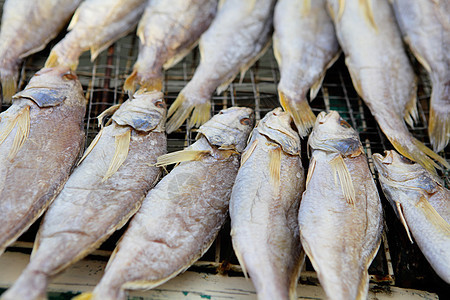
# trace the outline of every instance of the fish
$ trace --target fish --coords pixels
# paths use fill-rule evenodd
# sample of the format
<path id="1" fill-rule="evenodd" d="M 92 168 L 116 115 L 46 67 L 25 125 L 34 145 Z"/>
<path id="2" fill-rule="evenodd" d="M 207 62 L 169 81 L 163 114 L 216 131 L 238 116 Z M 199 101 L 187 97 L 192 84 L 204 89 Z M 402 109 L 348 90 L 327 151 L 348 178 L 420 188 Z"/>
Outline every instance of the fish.
<path id="1" fill-rule="evenodd" d="M 240 72 L 242 79 L 247 69 L 262 56 L 270 44 L 270 38 L 272 33 L 273 13 L 275 0 L 254 0 L 250 1 L 232 0 L 227 0 L 220 6 L 216 16 L 210 26 L 200 38 L 199 45 L 201 60 L 192 78 L 179 94 L 169 109 L 168 114 L 167 132 L 171 133 L 180 127 L 185 120 L 191 115 L 188 124 L 190 128 L 199 126 L 204 123 L 210 118 L 211 97 L 216 89 L 218 94 L 222 93 Z"/>
<path id="2" fill-rule="evenodd" d="M 123 103 L 111 117 L 112 123 L 102 128 L 92 146 L 88 148 L 81 162 L 75 169 L 59 195 L 50 206 L 41 223 L 33 249 L 30 262 L 12 287 L 2 295 L 1 300 L 16 299 L 45 299 L 48 281 L 96 249 L 115 231 L 121 228 L 139 208 L 148 191 L 155 185 L 161 174 L 161 168 L 155 166 L 157 157 L 166 153 L 166 141 L 165 126 L 166 106 L 163 100 L 163 94 L 159 92 L 149 92 L 137 91 L 132 98 Z"/>
<path id="3" fill-rule="evenodd" d="M 253 111 L 249 108 L 240 108 L 232 107 L 221 111 L 210 120 L 199 128 L 196 142 L 183 150 L 164 155 L 158 158 L 157 165 L 162 166 L 177 162 L 177 166 L 156 185 L 147 195 L 140 209 L 132 219 L 127 230 L 109 260 L 101 280 L 92 292 L 79 295 L 75 300 L 98 299 L 126 299 L 126 290 L 143 289 L 151 289 L 164 283 L 185 270 L 203 255 L 210 247 L 227 217 L 231 190 L 240 164 L 240 154 L 244 148 L 254 120 Z"/>
<path id="4" fill-rule="evenodd" d="M 406 157 L 421 164 L 429 171 L 436 173 L 436 168 L 440 169 L 439 163 L 446 168 L 450 167 L 447 161 L 418 140 L 409 132 L 405 122 L 412 127 L 418 116 L 417 105 L 417 80 L 405 51 L 400 31 L 396 23 L 393 11 L 387 0 L 378 0 L 376 9 L 372 9 L 372 0 L 328 0 L 328 7 L 334 23 L 339 43 L 345 55 L 345 62 L 348 68 L 355 90 L 367 105 L 382 131 L 396 150 Z"/>
<path id="5" fill-rule="evenodd" d="M 241 163 L 232 192 L 230 202 L 231 234 L 233 247 L 244 273 L 248 272 L 256 289 L 258 299 L 296 299 L 296 287 L 305 256 L 300 243 L 298 223 L 298 212 L 301 196 L 305 187 L 305 177 L 300 155 L 300 138 L 297 132 L 291 127 L 292 119 L 289 113 L 283 111 L 279 107 L 266 114 L 252 132 L 249 142 L 242 155 Z"/>
<path id="6" fill-rule="evenodd" d="M 3 13 L 0 34 L 0 78 L 2 89 L 3 102 L 7 103 L 11 103 L 12 96 L 16 93 L 19 74 L 19 67 L 23 59 L 32 54 L 42 50 L 64 27 L 81 1 L 82 0 L 43 0 L 39 1 L 29 0 L 5 0 L 3 7 Z M 2 102 L 0 98 L 0 107 Z"/>
<path id="7" fill-rule="evenodd" d="M 341 51 L 337 40 L 333 23 L 326 10 L 325 0 L 279 0 L 275 6 L 274 19 L 273 50 L 280 69 L 280 80 L 278 84 L 278 91 L 280 102 L 283 108 L 291 114 L 299 132 L 302 137 L 306 136 L 313 125 L 316 118 L 307 101 L 307 93 L 309 89 L 310 102 L 314 99 L 319 91 L 327 69 L 332 66 L 340 55 Z"/>
<path id="8" fill-rule="evenodd" d="M 46 67 L 63 66 L 69 67 L 75 71 L 79 62 L 79 58 L 83 52 L 90 50 L 91 57 L 91 61 L 95 60 L 101 52 L 105 50 L 117 40 L 122 37 L 133 31 L 144 11 L 148 0 L 85 0 L 78 8 L 75 12 L 68 26 L 69 31 L 64 38 L 53 47 L 45 64 Z"/>
<path id="9" fill-rule="evenodd" d="M 429 123 L 428 130 L 431 143 L 435 152 L 441 152 L 448 144 L 450 137 L 450 28 L 450 5 L 448 1 L 421 0 L 414 1 L 396 0 L 391 0 L 397 21 L 406 42 L 414 55 L 417 59 L 430 75 L 432 86 L 430 104 Z"/>
<path id="10" fill-rule="evenodd" d="M 80 154 L 84 141 L 84 119 L 86 102 L 81 85 L 75 73 L 66 68 L 44 68 L 37 72 L 30 80 L 25 89 L 14 95 L 12 101 L 12 105 L 5 111 L 0 114 L 0 254 L 34 223 L 54 199 L 61 190 Z"/>
<path id="11" fill-rule="evenodd" d="M 314 268 L 317 273 L 320 283 L 329 299 L 366 299 L 369 286 L 368 269 L 376 254 L 380 245 L 383 226 L 383 212 L 378 192 L 357 133 L 337 112 L 333 111 L 327 114 L 322 111 L 318 116 L 314 127 L 307 143 L 312 151 L 306 182 L 306 189 L 302 196 L 298 217 L 301 243 Z"/>
<path id="12" fill-rule="evenodd" d="M 379 175 L 379 180 L 383 191 L 394 210 L 404 226 L 411 241 L 414 239 L 431 266 L 444 281 L 450 284 L 450 191 L 430 173 L 419 164 L 415 163 L 400 155 L 395 151 L 386 151 L 384 157 L 377 153 L 373 155 L 374 163 Z"/>
<path id="13" fill-rule="evenodd" d="M 201 35 L 209 26 L 215 16 L 217 8 L 217 0 L 154 0 L 149 2 L 144 14 L 138 26 L 137 34 L 140 41 L 139 55 L 132 72 L 125 82 L 124 87 L 125 91 L 134 91 L 137 85 L 148 90 L 161 90 L 163 77 L 162 69 L 167 70 L 176 64 L 192 50 L 196 46 Z"/>

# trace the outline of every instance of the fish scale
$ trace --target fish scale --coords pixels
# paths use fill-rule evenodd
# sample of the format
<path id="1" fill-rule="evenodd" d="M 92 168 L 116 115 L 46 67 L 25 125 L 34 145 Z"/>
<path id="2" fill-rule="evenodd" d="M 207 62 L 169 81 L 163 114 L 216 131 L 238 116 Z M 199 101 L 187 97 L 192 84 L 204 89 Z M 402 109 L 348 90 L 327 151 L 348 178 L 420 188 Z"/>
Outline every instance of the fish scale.
<path id="1" fill-rule="evenodd" d="M 301 243 L 309 257 L 328 298 L 333 299 L 366 299 L 369 286 L 368 268 L 376 254 L 380 244 L 383 224 L 383 217 L 381 202 L 365 156 L 361 146 L 352 153 L 342 153 L 332 146 L 336 143 L 357 140 L 357 133 L 341 118 L 337 112 L 331 112 L 327 115 L 323 112 L 318 116 L 308 142 L 312 149 L 312 153 L 306 183 L 306 189 L 303 194 L 298 217 Z"/>
<path id="2" fill-rule="evenodd" d="M 121 228 L 139 208 L 147 192 L 155 185 L 161 174 L 161 169 L 154 166 L 157 157 L 166 153 L 166 136 L 164 130 L 166 107 L 162 100 L 162 93 L 156 92 L 143 93 L 139 92 L 113 115 L 112 119 L 117 121 L 101 130 L 100 137 L 90 149 L 82 162 L 73 172 L 59 195 L 49 208 L 42 221 L 34 246 L 30 262 L 14 285 L 2 295 L 1 299 L 38 299 L 45 295 L 49 279 L 57 275 L 69 266 L 95 250 L 115 231 Z M 126 159 L 110 177 L 104 178 L 117 152 L 117 136 L 132 129 Z M 149 126 L 134 128 L 135 124 L 151 123 Z M 129 125 L 117 125 L 123 121 L 127 121 Z M 131 122 L 131 118 L 141 122 Z"/>
<path id="3" fill-rule="evenodd" d="M 304 253 L 300 244 L 298 224 L 297 218 L 301 195 L 304 190 L 305 178 L 300 156 L 300 137 L 291 128 L 292 118 L 279 108 L 268 113 L 253 131 L 252 136 L 246 149 L 243 154 L 242 163 L 237 175 L 230 202 L 231 232 L 233 247 L 244 272 L 248 272 L 256 289 L 258 299 L 296 299 L 295 290 L 302 265 L 304 261 Z M 272 153 L 279 153 L 278 157 Z"/>
<path id="4" fill-rule="evenodd" d="M 0 254 L 12 243 L 39 217 L 58 194 L 69 175 L 81 151 L 84 140 L 83 122 L 85 111 L 85 100 L 81 85 L 74 74 L 67 73 L 67 69 L 56 69 L 44 69 L 37 73 L 30 81 L 25 90 L 15 95 L 11 107 L 0 115 L 0 136 L 7 136 L 0 145 L 0 244 Z M 16 154 L 11 158 L 11 153 L 16 137 L 21 135 L 17 124 L 9 134 L 6 132 L 13 119 L 25 117 L 29 113 L 29 133 L 24 135 L 24 143 L 15 150 Z M 53 103 L 47 102 L 49 93 L 53 99 Z M 29 107 L 29 112 L 22 111 L 24 107 Z"/>
<path id="5" fill-rule="evenodd" d="M 168 154 L 158 159 L 158 165 L 181 162 L 156 185 L 147 195 L 139 211 L 131 221 L 127 230 L 112 255 L 101 280 L 92 293 L 82 294 L 75 299 L 126 299 L 126 289 L 150 289 L 160 285 L 184 271 L 204 254 L 212 244 L 227 217 L 230 194 L 239 165 L 240 154 L 253 125 L 253 111 L 248 108 L 229 108 L 220 112 L 198 130 L 201 134 L 196 142 L 184 150 Z"/>

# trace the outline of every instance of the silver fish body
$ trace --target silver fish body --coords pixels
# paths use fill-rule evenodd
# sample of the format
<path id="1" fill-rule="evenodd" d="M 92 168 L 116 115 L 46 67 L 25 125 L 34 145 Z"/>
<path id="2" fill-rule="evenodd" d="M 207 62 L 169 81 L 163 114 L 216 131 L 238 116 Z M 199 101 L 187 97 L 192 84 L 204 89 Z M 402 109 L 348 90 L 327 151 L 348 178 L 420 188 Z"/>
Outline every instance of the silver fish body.
<path id="1" fill-rule="evenodd" d="M 158 159 L 158 164 L 164 164 L 183 161 L 159 182 L 156 187 L 149 192 L 140 209 L 131 221 L 129 227 L 109 261 L 104 275 L 92 294 L 82 295 L 77 299 L 126 299 L 126 289 L 151 289 L 174 277 L 187 268 L 203 255 L 213 242 L 227 216 L 229 200 L 233 183 L 239 167 L 239 159 L 253 124 L 252 110 L 248 108 L 232 108 L 222 111 L 199 129 L 200 138 L 185 150 L 168 154 Z"/>
<path id="2" fill-rule="evenodd" d="M 368 268 L 376 254 L 380 244 L 382 228 L 382 207 L 376 187 L 360 142 L 356 133 L 345 121 L 340 118 L 338 112 L 332 112 L 327 115 L 323 113 L 319 114 L 308 142 L 312 149 L 312 154 L 306 182 L 306 189 L 303 195 L 299 211 L 299 223 L 301 243 L 306 253 L 309 257 L 328 298 L 333 299 L 366 299 L 369 285 Z"/>
<path id="3" fill-rule="evenodd" d="M 308 89 L 310 93 L 310 101 L 315 98 L 321 86 L 326 71 L 339 56 L 340 50 L 333 23 L 326 10 L 326 0 L 305 1 L 301 0 L 279 0 L 276 5 L 274 15 L 274 26 L 273 43 L 274 53 L 280 69 L 280 80 L 278 88 L 281 106 L 292 115 L 301 136 L 305 136 L 314 124 L 315 116 L 308 104 L 307 97 Z"/>
<path id="4" fill-rule="evenodd" d="M 38 1 L 30 0 L 6 0 L 3 6 L 3 13 L 0 34 L 0 76 L 4 100 L 9 102 L 16 91 L 18 76 L 18 69 L 22 59 L 30 55 L 43 49 L 63 28 L 68 21 L 79 4 L 82 0 L 42 0 Z"/>
<path id="5" fill-rule="evenodd" d="M 169 109 L 168 116 L 170 117 L 167 128 L 168 133 L 172 132 L 180 127 L 192 112 L 189 122 L 189 127 L 198 126 L 206 122 L 210 117 L 211 97 L 215 90 L 219 93 L 225 90 L 239 72 L 243 73 L 257 60 L 267 47 L 271 37 L 273 13 L 275 0 L 254 0 L 250 1 L 228 0 L 223 3 L 211 25 L 201 37 L 199 45 L 200 49 L 201 61 L 189 83 L 185 86 Z"/>
<path id="6" fill-rule="evenodd" d="M 116 230 L 122 227 L 139 208 L 146 194 L 156 183 L 161 173 L 160 168 L 154 166 L 158 156 L 166 153 L 166 138 L 164 128 L 166 109 L 160 92 L 142 93 L 137 92 L 131 100 L 127 100 L 112 117 L 114 123 L 102 129 L 100 138 L 89 153 L 75 170 L 66 183 L 62 191 L 49 208 L 41 224 L 35 243 L 30 262 L 14 285 L 2 295 L 2 300 L 15 299 L 39 299 L 45 296 L 49 279 L 57 275 L 72 264 L 92 252 Z M 125 153 L 126 158 L 117 170 L 106 178 L 108 172 L 116 156 L 122 156 L 117 146 L 122 135 L 129 134 L 129 150 Z"/>
<path id="7" fill-rule="evenodd" d="M 302 265 L 304 261 L 304 255 L 300 242 L 297 218 L 301 195 L 304 190 L 305 178 L 300 156 L 300 139 L 298 135 L 291 127 L 292 120 L 289 114 L 278 108 L 268 113 L 253 131 L 249 143 L 242 156 L 242 164 L 238 172 L 231 196 L 230 204 L 231 232 L 234 250 L 244 271 L 249 273 L 257 292 L 258 299 L 296 299 L 295 290 Z"/>
<path id="8" fill-rule="evenodd" d="M 83 122 L 85 111 L 85 100 L 81 85 L 76 76 L 66 69 L 41 69 L 32 78 L 26 88 L 14 96 L 12 106 L 0 115 L 0 254 L 24 232 L 45 210 L 61 190 L 70 173 L 82 148 L 84 140 Z"/>
<path id="9" fill-rule="evenodd" d="M 411 234 L 429 263 L 440 277 L 446 282 L 450 284 L 450 191 L 444 187 L 427 171 L 421 166 L 405 159 L 395 151 L 387 151 L 385 157 L 379 154 L 374 154 L 374 162 L 379 174 L 381 186 L 386 196 L 405 227 L 410 238 Z"/>
<path id="10" fill-rule="evenodd" d="M 63 39 L 54 46 L 46 62 L 46 67 L 60 66 L 67 66 L 73 69 L 77 69 L 79 56 L 85 51 L 90 50 L 91 54 L 91 60 L 94 60 L 101 52 L 107 48 L 117 40 L 132 31 L 135 27 L 144 11 L 146 4 L 148 0 L 85 0 L 76 11 L 68 27 L 69 31 Z"/>
<path id="11" fill-rule="evenodd" d="M 399 0 L 392 1 L 396 18 L 405 40 L 417 59 L 429 73 L 432 85 L 432 90 L 430 102 L 429 131 L 430 139 L 435 151 L 439 152 L 445 148 L 450 138 L 450 29 L 450 3 L 446 1 L 420 0 L 415 1 Z"/>
<path id="12" fill-rule="evenodd" d="M 181 60 L 184 56 L 188 54 L 197 43 L 202 33 L 208 28 L 216 13 L 217 7 L 217 0 L 152 0 L 147 6 L 144 14 L 138 26 L 137 34 L 140 40 L 140 45 L 139 54 L 132 73 L 127 79 L 124 86 L 125 90 L 133 91 L 137 85 L 148 90 L 162 90 L 162 83 L 163 69 L 168 69 Z"/>
<path id="13" fill-rule="evenodd" d="M 333 0 L 328 0 L 330 11 L 334 21 L 338 39 L 346 57 L 346 63 L 356 90 L 366 103 L 381 129 L 397 151 L 408 158 L 421 164 L 431 172 L 438 166 L 433 160 L 437 161 L 445 167 L 450 167 L 445 160 L 412 136 L 407 127 L 404 120 L 411 126 L 418 117 L 416 104 L 417 96 L 417 87 L 415 75 L 404 49 L 401 34 L 397 26 L 392 8 L 386 0 L 376 1 L 376 9 L 372 9 L 373 0 L 349 0 L 345 1 Z"/>

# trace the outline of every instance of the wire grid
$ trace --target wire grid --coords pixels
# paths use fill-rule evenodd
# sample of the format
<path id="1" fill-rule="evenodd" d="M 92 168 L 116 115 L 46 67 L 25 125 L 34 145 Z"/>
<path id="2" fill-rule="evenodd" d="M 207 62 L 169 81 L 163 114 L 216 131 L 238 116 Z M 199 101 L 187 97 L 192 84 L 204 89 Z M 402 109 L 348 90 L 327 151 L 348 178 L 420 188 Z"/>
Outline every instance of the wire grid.
<path id="1" fill-rule="evenodd" d="M 103 111 L 113 105 L 124 102 L 128 97 L 122 88 L 126 78 L 131 72 L 138 50 L 138 41 L 133 33 L 123 38 L 103 52 L 95 61 L 91 62 L 88 52 L 82 55 L 77 72 L 79 79 L 83 86 L 88 104 L 85 120 L 86 148 L 98 132 L 98 124 L 96 117 Z M 312 110 L 316 115 L 321 111 L 337 110 L 358 132 L 362 143 L 365 149 L 374 178 L 377 178 L 372 161 L 372 154 L 393 148 L 381 131 L 369 110 L 358 96 L 352 85 L 351 79 L 341 57 L 327 73 L 318 96 L 311 103 Z M 257 120 L 279 105 L 276 87 L 279 80 L 279 70 L 270 48 L 265 55 L 252 67 L 248 70 L 243 78 L 237 78 L 222 94 L 213 96 L 211 114 L 217 114 L 221 109 L 233 106 L 245 106 L 254 108 Z M 191 269 L 210 270 L 232 274 L 239 273 L 240 267 L 232 249 L 229 233 L 230 225 L 228 220 L 211 248 Z M 179 92 L 192 77 L 199 60 L 198 50 L 196 49 L 183 60 L 165 73 L 163 88 L 168 106 L 174 101 Z M 384 232 L 382 246 L 370 268 L 371 280 L 378 283 L 394 284 L 395 276 L 387 236 Z M 423 69 L 417 68 L 420 76 L 418 110 L 419 108 L 419 122 L 411 131 L 415 137 L 429 146 L 426 118 L 428 114 L 428 102 L 431 91 L 430 83 Z M 23 88 L 31 76 L 42 67 L 54 41 L 45 50 L 26 59 L 22 66 L 19 87 Z M 189 130 L 184 124 L 180 129 L 168 136 L 168 152 L 180 150 L 195 141 L 196 129 Z M 111 237 L 96 253 L 101 256 L 110 253 L 124 229 Z M 301 280 L 317 282 L 311 264 L 307 261 Z M 23 241 L 28 242 L 33 240 L 38 225 L 34 225 L 19 241 L 16 245 L 26 245 Z M 308 165 L 305 140 L 303 140 L 302 159 L 306 171 Z M 450 155 L 448 146 L 445 152 L 439 153 L 447 159 Z M 448 184 L 449 172 L 441 175 Z M 380 196 L 384 198 L 383 194 L 379 188 Z M 5 104 L 1 110 L 7 109 Z M 394 222 L 394 226 L 402 226 Z M 386 206 L 387 201 L 382 202 Z M 391 208 L 385 208 L 385 212 Z"/>

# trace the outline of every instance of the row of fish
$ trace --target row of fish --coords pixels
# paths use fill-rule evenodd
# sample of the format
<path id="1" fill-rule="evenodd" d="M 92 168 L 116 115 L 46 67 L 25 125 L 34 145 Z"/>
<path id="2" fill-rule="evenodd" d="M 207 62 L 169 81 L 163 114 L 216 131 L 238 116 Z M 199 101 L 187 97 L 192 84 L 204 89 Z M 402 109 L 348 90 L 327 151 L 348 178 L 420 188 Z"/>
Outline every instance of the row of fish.
<path id="1" fill-rule="evenodd" d="M 209 248 L 226 218 L 230 206 L 233 246 L 244 271 L 250 274 L 260 299 L 287 299 L 293 297 L 304 258 L 302 247 L 310 258 L 329 299 L 365 299 L 368 291 L 368 268 L 379 246 L 382 227 L 382 213 L 381 204 L 357 133 L 335 112 L 320 114 L 308 142 L 312 152 L 306 183 L 300 159 L 300 137 L 291 124 L 292 118 L 280 109 L 268 113 L 253 131 L 246 148 L 246 142 L 254 122 L 251 108 L 232 108 L 222 111 L 200 128 L 197 142 L 182 151 L 162 155 L 166 148 L 164 131 L 165 105 L 159 92 L 138 93 L 114 112 L 111 123 L 102 128 L 44 217 L 37 236 L 30 263 L 14 285 L 3 295 L 1 299 L 39 299 L 44 297 L 48 280 L 94 250 L 139 209 L 108 263 L 105 274 L 92 294 L 83 295 L 78 299 L 126 299 L 126 290 L 154 288 L 185 270 Z M 427 258 L 442 278 L 449 283 L 449 192 L 418 164 L 412 164 L 393 151 L 384 158 L 379 155 L 374 156 L 386 194 L 391 201 L 401 203 L 396 205 L 402 219 L 406 221 Z M 153 188 L 160 174 L 158 166 L 180 163 Z M 399 162 L 407 165 L 402 168 L 390 168 Z M 414 198 L 401 194 L 413 192 L 419 196 Z M 405 176 L 410 176 L 411 184 L 405 184 Z M 411 200 L 420 202 L 421 206 L 411 204 Z"/>
<path id="2" fill-rule="evenodd" d="M 209 117 L 209 98 L 220 83 L 228 84 L 238 71 L 244 72 L 265 48 L 270 35 L 274 1 L 235 2 L 229 0 L 222 4 L 216 18 L 212 21 L 217 5 L 216 1 L 191 1 L 193 10 L 179 10 L 180 16 L 189 11 L 193 18 L 174 18 L 169 15 L 177 5 L 168 6 L 167 1 L 151 1 L 139 26 L 141 45 L 140 57 L 127 84 L 132 92 L 137 84 L 143 88 L 120 107 L 109 110 L 101 118 L 117 109 L 109 124 L 103 127 L 64 186 L 83 144 L 82 130 L 85 102 L 80 84 L 71 69 L 76 68 L 78 58 L 82 51 L 90 48 L 93 56 L 134 27 L 143 11 L 144 4 L 129 5 L 129 14 L 141 11 L 128 20 L 121 4 L 105 6 L 110 23 L 99 23 L 92 27 L 92 11 L 100 6 L 88 6 L 98 1 L 84 1 L 71 22 L 71 31 L 52 51 L 46 65 L 58 67 L 43 69 L 33 77 L 25 90 L 15 95 L 13 105 L 0 116 L 0 175 L 0 195 L 6 212 L 4 220 L 8 226 L 0 247 L 4 251 L 44 210 L 57 197 L 43 221 L 33 253 L 34 259 L 14 286 L 4 295 L 5 299 L 38 298 L 44 295 L 48 279 L 93 250 L 136 212 L 148 191 L 156 182 L 160 173 L 154 162 L 165 150 L 165 106 L 161 94 L 152 90 L 161 88 L 161 68 L 169 67 L 188 52 L 203 31 L 211 25 L 200 40 L 203 67 L 198 69 L 189 92 L 189 83 L 179 96 L 203 92 L 201 96 L 190 102 L 178 97 L 178 105 L 190 104 L 186 117 L 194 110 L 191 125 L 204 123 Z M 299 136 L 290 128 L 288 115 L 276 111 L 258 126 L 242 157 L 242 169 L 237 162 L 253 122 L 250 111 L 234 110 L 223 113 L 201 127 L 199 141 L 188 149 L 161 157 L 157 166 L 178 162 L 183 162 L 148 194 L 153 200 L 145 202 L 107 268 L 124 272 L 108 271 L 93 294 L 99 299 L 124 297 L 124 289 L 154 287 L 181 272 L 206 251 L 224 220 L 230 194 L 233 243 L 240 261 L 252 277 L 261 295 L 287 297 L 295 286 L 303 259 L 298 240 L 299 233 L 306 252 L 310 258 L 328 295 L 341 295 L 345 298 L 367 293 L 367 268 L 379 244 L 380 215 L 375 211 L 379 201 L 370 183 L 371 178 L 361 159 L 363 153 L 355 132 L 349 129 L 342 141 L 331 137 L 348 126 L 335 114 L 319 116 L 309 144 L 314 151 L 306 187 L 328 174 L 334 178 L 333 195 L 355 209 L 355 220 L 372 224 L 365 232 L 367 239 L 361 251 L 359 241 L 344 241 L 355 247 L 361 274 L 343 290 L 327 275 L 347 253 L 334 254 L 337 260 L 323 262 L 322 256 L 332 257 L 318 239 L 311 240 L 311 232 L 323 224 L 309 225 L 322 219 L 321 211 L 299 218 L 300 225 L 296 224 L 296 213 L 303 184 L 303 172 L 299 163 Z M 304 86 L 294 86 L 290 89 L 304 96 L 292 101 L 288 82 L 279 94 L 283 107 L 292 114 L 300 131 L 302 114 L 294 114 L 299 109 L 308 108 L 305 98 L 306 91 L 312 86 L 311 95 L 315 94 L 320 86 L 324 71 L 333 61 L 339 51 L 334 36 L 326 35 L 332 27 L 330 20 L 324 30 L 312 16 L 317 34 L 325 31 L 325 40 L 331 40 L 335 47 L 328 51 L 321 51 L 317 62 L 308 62 L 299 70 L 311 70 L 311 74 L 297 76 L 309 78 Z M 262 232 L 258 242 L 288 250 L 289 254 L 274 255 L 275 261 L 263 272 L 258 269 L 262 263 L 252 261 L 252 249 L 244 241 L 249 238 L 251 230 L 266 230 L 253 220 L 269 216 L 285 235 L 280 238 L 270 231 Z M 172 249 L 175 253 L 169 253 L 167 269 L 161 270 L 147 265 L 144 271 L 129 269 L 129 250 L 140 252 L 136 256 L 141 264 L 161 264 L 150 257 L 148 244 L 161 250 Z M 345 53 L 355 61 L 354 75 L 350 67 L 354 82 L 365 82 L 358 91 L 378 82 L 374 74 L 365 75 L 365 58 L 360 59 L 350 37 Z M 245 193 L 254 193 L 244 180 L 263 182 L 267 179 L 272 183 L 266 196 L 260 196 L 256 191 L 259 206 L 248 210 Z M 290 68 L 289 52 L 284 53 L 283 34 L 280 30 L 276 54 L 282 72 L 298 72 L 299 68 Z M 305 16 L 311 16 L 313 11 L 325 18 L 324 3 L 301 1 L 299 11 Z M 340 4 L 335 14 L 345 33 L 352 23 L 345 13 L 352 4 Z M 268 172 L 247 178 L 255 166 L 254 160 L 267 153 Z M 60 241 L 75 248 L 65 249 L 60 261 L 48 259 Z M 276 287 L 265 284 L 264 279 L 279 275 L 279 264 L 286 264 L 285 278 L 275 278 Z M 229 40 L 231 29 L 239 26 L 244 29 L 238 43 Z M 398 108 L 388 110 L 390 122 L 402 108 L 401 92 L 395 98 Z M 143 25 L 154 20 L 159 15 L 167 33 L 153 25 L 147 28 Z M 373 219 L 358 220 L 358 211 L 369 210 Z M 206 176 L 191 178 L 193 165 L 203 170 Z M 370 6 L 364 6 L 366 22 L 373 26 Z M 367 89 L 367 98 L 377 100 L 378 89 Z M 358 201 L 363 192 L 374 202 L 361 205 Z M 407 130 L 400 135 L 403 145 L 411 145 Z M 206 234 L 203 245 L 189 239 L 193 236 Z M 227 175 L 241 178 L 230 193 L 234 180 L 223 182 Z M 282 199 L 286 213 L 280 215 L 274 214 Z M 104 227 L 91 222 L 103 213 Z M 198 198 L 186 200 L 187 191 L 203 195 Z M 306 45 L 305 51 L 315 57 L 315 46 Z M 219 163 L 213 169 L 204 166 L 209 159 Z M 304 200 L 319 192 L 307 188 Z M 215 85 L 194 84 L 196 77 Z M 153 213 L 156 226 L 149 227 L 147 221 Z M 375 115 L 383 130 L 387 131 L 380 121 L 386 112 Z M 167 224 L 168 214 L 180 222 Z M 274 12 L 284 3 L 289 6 L 288 1 L 279 1 Z M 304 130 L 311 126 L 314 119 L 310 113 L 310 119 Z M 430 160 L 422 159 L 422 163 L 430 169 Z M 441 228 L 445 223 L 437 222 L 432 229 Z M 429 260 L 437 260 L 443 257 L 431 254 Z M 443 227 L 443 236 L 448 238 L 448 227 Z M 340 36 L 336 25 L 341 46 L 346 35 Z M 388 86 L 393 83 L 388 77 L 383 83 Z M 186 209 L 195 210 L 186 218 Z M 128 24 L 118 27 L 118 19 Z M 300 169 L 290 169 L 284 165 L 294 165 Z M 159 275 L 144 273 L 154 269 Z M 113 205 L 103 203 L 111 197 Z M 163 201 L 170 207 L 161 210 Z M 340 186 L 342 191 L 337 194 L 335 186 Z M 254 218 L 249 222 L 244 218 L 249 215 Z M 173 233 L 168 236 L 160 236 L 162 232 Z M 217 49 L 225 51 L 215 57 Z M 273 253 L 269 249 L 261 258 Z M 206 221 L 202 220 L 204 215 L 212 217 Z M 136 250 L 136 244 L 142 244 L 141 250 Z M 148 63 L 155 64 L 153 68 L 146 68 Z M 187 227 L 189 232 L 176 231 Z M 323 230 L 332 230 L 324 224 Z"/>
<path id="3" fill-rule="evenodd" d="M 118 38 L 132 30 L 143 13 L 138 29 L 140 44 L 139 56 L 132 73 L 126 81 L 124 89 L 132 92 L 139 86 L 147 90 L 162 90 L 162 69 L 170 68 L 181 59 L 199 42 L 201 61 L 193 77 L 181 92 L 169 109 L 167 129 L 169 133 L 179 128 L 190 115 L 188 126 L 199 126 L 209 119 L 211 103 L 210 99 L 215 90 L 222 92 L 240 71 L 242 75 L 259 57 L 269 45 L 273 27 L 274 52 L 280 67 L 281 75 L 278 88 L 281 106 L 292 115 L 301 135 L 305 136 L 314 123 L 315 117 L 308 104 L 306 93 L 310 90 L 310 101 L 317 95 L 326 71 L 339 56 L 341 45 L 356 91 L 365 101 L 383 131 L 396 149 L 406 157 L 421 164 L 432 173 L 435 168 L 450 167 L 447 162 L 412 136 L 404 121 L 411 127 L 418 118 L 416 103 L 417 89 L 416 78 L 403 46 L 402 33 L 417 58 L 429 73 L 433 85 L 429 123 L 430 139 L 435 151 L 442 151 L 450 138 L 450 104 L 448 84 L 449 54 L 450 8 L 445 1 L 420 0 L 411 5 L 405 0 L 392 1 L 393 9 L 387 0 L 383 0 L 373 9 L 371 0 L 358 1 L 322 0 L 265 0 L 243 1 L 192 0 L 188 1 L 134 0 L 86 0 L 78 8 L 69 25 L 70 32 L 52 50 L 45 67 L 63 65 L 75 69 L 82 52 L 90 48 L 92 59 Z M 19 58 L 41 49 L 61 28 L 51 23 L 38 27 L 18 5 L 13 6 L 9 0 L 5 5 L 0 41 L 4 51 L 0 51 L 0 72 L 5 100 L 12 95 L 16 81 Z M 80 1 L 71 1 L 69 5 L 63 5 L 68 11 L 54 13 L 60 3 L 34 3 L 26 8 L 34 14 L 39 10 L 51 11 L 59 17 L 62 25 Z M 24 24 L 30 28 L 41 27 L 44 38 L 24 36 L 17 33 Z"/>

